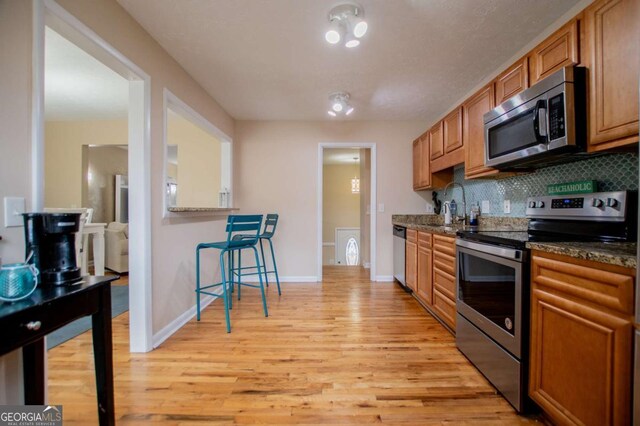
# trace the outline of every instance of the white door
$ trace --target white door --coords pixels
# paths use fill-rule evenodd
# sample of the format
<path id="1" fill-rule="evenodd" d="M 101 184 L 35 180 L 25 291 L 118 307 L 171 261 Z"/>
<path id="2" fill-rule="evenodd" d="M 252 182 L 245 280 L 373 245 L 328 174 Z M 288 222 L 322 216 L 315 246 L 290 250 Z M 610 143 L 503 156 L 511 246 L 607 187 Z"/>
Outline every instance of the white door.
<path id="1" fill-rule="evenodd" d="M 336 250 L 335 257 L 336 265 L 358 265 L 361 263 L 360 256 L 360 228 L 336 228 L 335 243 Z"/>

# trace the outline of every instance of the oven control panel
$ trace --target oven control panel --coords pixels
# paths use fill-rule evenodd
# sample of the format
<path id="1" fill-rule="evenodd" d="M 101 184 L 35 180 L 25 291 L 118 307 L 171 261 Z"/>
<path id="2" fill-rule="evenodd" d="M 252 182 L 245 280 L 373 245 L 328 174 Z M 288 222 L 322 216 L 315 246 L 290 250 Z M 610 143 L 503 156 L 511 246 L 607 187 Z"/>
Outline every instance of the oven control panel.
<path id="1" fill-rule="evenodd" d="M 631 192 L 623 191 L 615 192 L 604 192 L 585 194 L 561 196 L 548 196 L 532 197 L 528 198 L 526 206 L 526 217 L 531 218 L 548 219 L 619 221 L 624 221 L 626 217 L 627 205 L 630 202 Z"/>

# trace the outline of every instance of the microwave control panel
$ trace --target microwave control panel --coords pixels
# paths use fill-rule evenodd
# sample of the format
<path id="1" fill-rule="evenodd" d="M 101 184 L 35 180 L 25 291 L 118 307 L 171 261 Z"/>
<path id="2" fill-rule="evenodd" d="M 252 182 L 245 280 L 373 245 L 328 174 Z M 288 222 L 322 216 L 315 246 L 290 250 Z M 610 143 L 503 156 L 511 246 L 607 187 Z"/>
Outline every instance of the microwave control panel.
<path id="1" fill-rule="evenodd" d="M 565 121 L 564 92 L 550 98 L 548 102 L 549 113 L 549 139 L 553 140 L 564 137 L 566 133 L 565 129 L 566 125 Z"/>

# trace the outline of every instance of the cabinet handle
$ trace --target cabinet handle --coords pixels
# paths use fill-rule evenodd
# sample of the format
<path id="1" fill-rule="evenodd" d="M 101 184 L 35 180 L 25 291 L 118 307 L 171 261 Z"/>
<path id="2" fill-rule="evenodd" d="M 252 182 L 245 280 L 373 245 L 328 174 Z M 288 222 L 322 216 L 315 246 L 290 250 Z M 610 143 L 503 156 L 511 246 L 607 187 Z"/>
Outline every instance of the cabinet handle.
<path id="1" fill-rule="evenodd" d="M 31 321 L 25 325 L 27 329 L 32 331 L 36 331 L 40 329 L 42 324 L 41 323 L 40 321 Z"/>

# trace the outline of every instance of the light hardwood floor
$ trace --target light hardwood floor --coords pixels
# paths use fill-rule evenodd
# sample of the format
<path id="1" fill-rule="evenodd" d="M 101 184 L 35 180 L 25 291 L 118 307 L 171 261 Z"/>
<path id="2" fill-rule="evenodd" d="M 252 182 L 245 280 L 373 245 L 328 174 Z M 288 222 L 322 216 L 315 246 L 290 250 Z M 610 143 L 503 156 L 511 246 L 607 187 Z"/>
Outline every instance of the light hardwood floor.
<path id="1" fill-rule="evenodd" d="M 369 423 L 435 425 L 449 424 L 500 425 L 530 423 L 534 422 L 516 415 L 510 406 L 455 348 L 454 338 L 411 297 L 393 283 L 371 283 L 360 268 L 332 267 L 325 270 L 325 281 L 321 284 L 282 284 L 283 295 L 279 298 L 274 285 L 268 291 L 270 317 L 262 316 L 258 290 L 244 289 L 242 301 L 233 303 L 231 334 L 225 333 L 223 311 L 218 300 L 204 310 L 201 323 L 193 320 L 150 354 L 129 354 L 128 349 L 128 313 L 114 319 L 114 355 L 116 416 L 118 424 L 164 423 L 177 425 L 251 423 L 274 424 L 358 424 Z M 65 424 L 95 424 L 97 420 L 90 331 L 49 351 L 49 401 L 64 406 Z"/>

